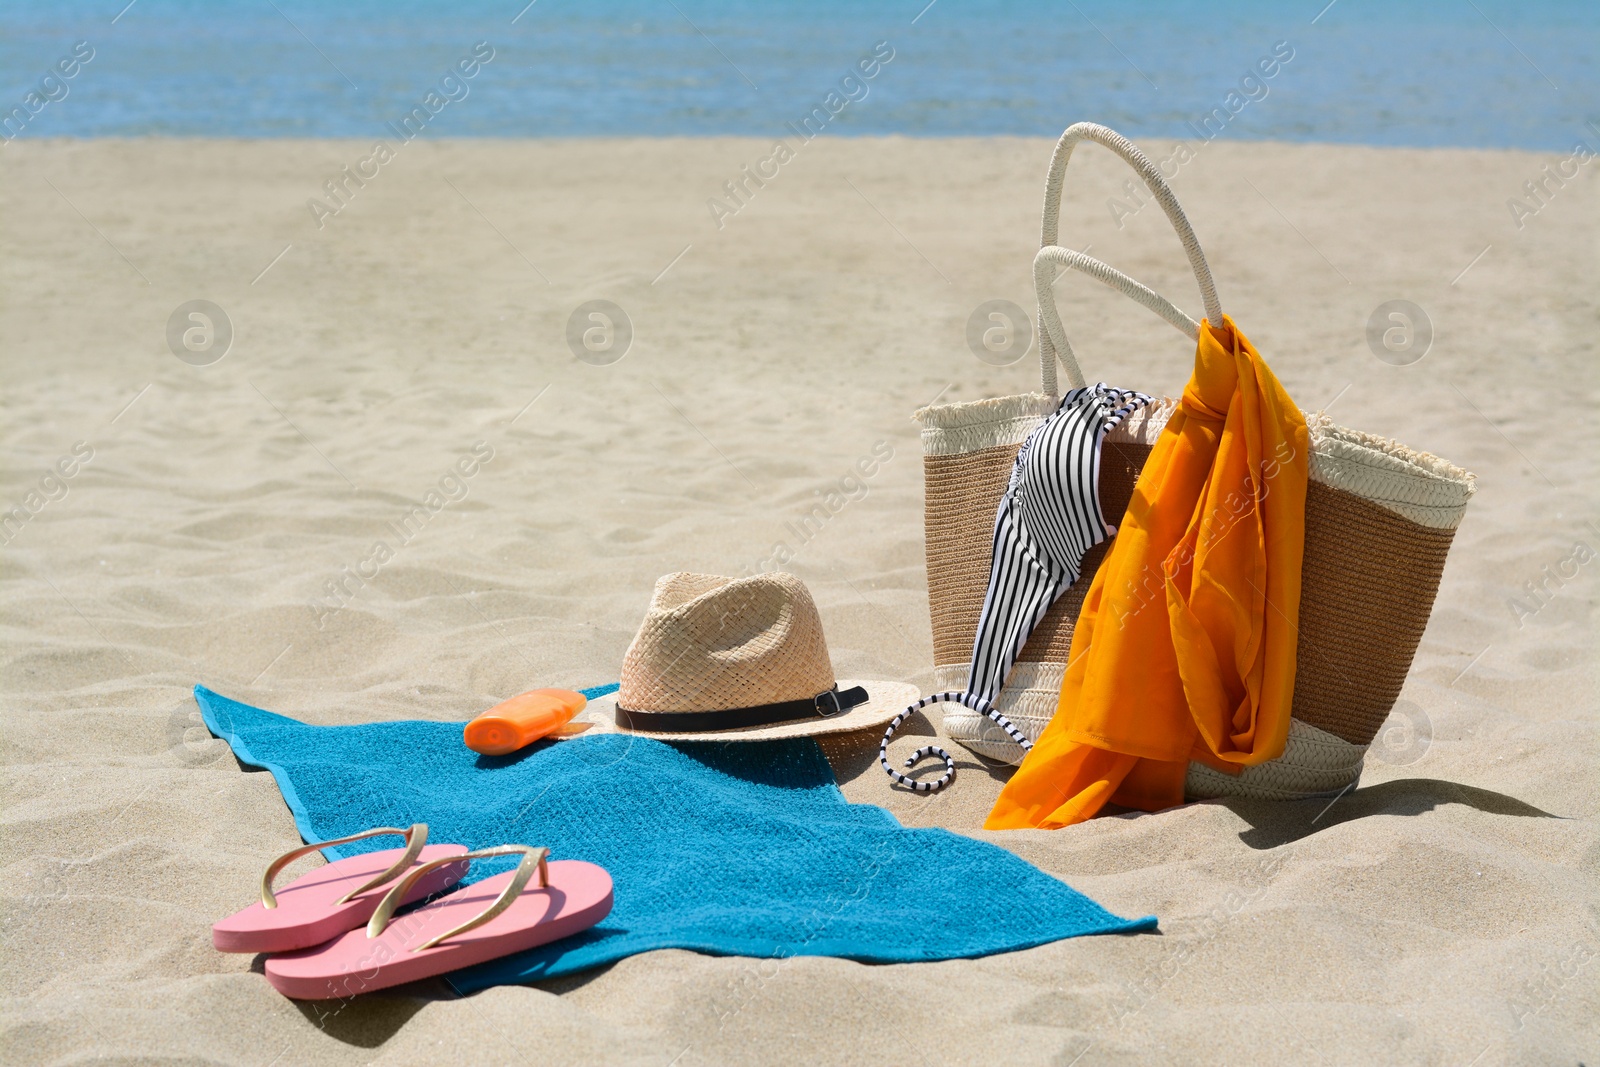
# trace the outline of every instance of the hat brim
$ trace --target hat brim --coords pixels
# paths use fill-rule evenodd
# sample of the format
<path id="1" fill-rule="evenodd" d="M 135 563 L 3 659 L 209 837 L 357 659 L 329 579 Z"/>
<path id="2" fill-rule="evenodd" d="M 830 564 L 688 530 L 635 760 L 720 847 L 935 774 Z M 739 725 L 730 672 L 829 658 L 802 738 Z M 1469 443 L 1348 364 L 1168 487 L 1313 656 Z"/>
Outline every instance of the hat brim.
<path id="1" fill-rule="evenodd" d="M 669 733 L 629 730 L 618 726 L 615 720 L 615 693 L 592 700 L 575 721 L 592 723 L 589 733 L 619 733 L 671 742 L 740 741 L 759 741 L 798 737 L 830 735 L 882 727 L 921 698 L 921 691 L 912 684 L 885 680 L 840 680 L 836 683 L 840 691 L 859 685 L 867 690 L 869 700 L 840 715 L 825 718 L 817 717 L 767 726 L 693 733 Z"/>

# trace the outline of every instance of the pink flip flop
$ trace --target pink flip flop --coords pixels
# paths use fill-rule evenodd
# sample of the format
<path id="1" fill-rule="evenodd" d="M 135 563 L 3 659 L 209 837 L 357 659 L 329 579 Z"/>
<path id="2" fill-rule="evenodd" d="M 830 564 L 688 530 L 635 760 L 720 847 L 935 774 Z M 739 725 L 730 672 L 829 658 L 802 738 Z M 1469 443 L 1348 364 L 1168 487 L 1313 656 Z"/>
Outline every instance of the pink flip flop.
<path id="1" fill-rule="evenodd" d="M 408 829 L 378 828 L 339 839 L 303 846 L 283 854 L 269 865 L 262 879 L 261 900 L 213 925 L 213 946 L 221 951 L 246 953 L 294 951 L 318 945 L 364 924 L 380 906 L 385 894 L 377 891 L 419 861 L 429 869 L 426 877 L 408 880 L 405 899 L 395 901 L 395 908 L 452 887 L 467 873 L 466 848 L 455 844 L 427 846 L 428 825 L 419 822 Z M 406 848 L 373 852 L 331 862 L 304 875 L 275 893 L 271 881 L 293 860 L 320 849 L 386 834 L 404 835 Z"/>
<path id="2" fill-rule="evenodd" d="M 265 975 L 272 986 L 288 997 L 311 1000 L 342 998 L 440 974 L 554 941 L 594 926 L 610 912 L 613 900 L 611 876 L 601 867 L 583 861 L 548 861 L 548 849 L 506 845 L 464 853 L 458 860 L 516 855 L 524 856 L 516 870 L 497 875 L 422 906 L 391 922 L 395 910 L 412 894 L 413 887 L 449 859 L 420 866 L 388 892 L 364 929 L 352 930 L 322 946 L 266 959 Z M 522 891 L 537 871 L 539 889 Z"/>

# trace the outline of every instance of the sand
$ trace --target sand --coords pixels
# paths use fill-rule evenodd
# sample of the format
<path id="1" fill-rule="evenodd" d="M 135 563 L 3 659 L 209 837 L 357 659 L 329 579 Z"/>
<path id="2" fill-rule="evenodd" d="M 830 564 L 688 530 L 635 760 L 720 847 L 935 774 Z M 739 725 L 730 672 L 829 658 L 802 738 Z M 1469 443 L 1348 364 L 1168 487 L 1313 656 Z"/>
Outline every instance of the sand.
<path id="1" fill-rule="evenodd" d="M 1600 743 L 1596 696 L 1597 278 L 1600 202 L 1592 166 L 1517 224 L 1507 204 L 1549 159 L 1529 153 L 1254 144 L 1206 145 L 1174 181 L 1213 260 L 1223 301 L 1302 405 L 1454 460 L 1480 477 L 1403 697 L 1426 739 L 1392 730 L 1355 791 L 1331 804 L 1212 802 L 1049 832 L 985 834 L 979 827 L 1001 777 L 965 758 L 955 786 L 933 799 L 892 791 L 862 744 L 831 746 L 848 797 L 1008 847 L 1123 915 L 1160 915 L 1160 936 L 1085 938 L 982 960 L 893 967 L 809 957 L 778 963 L 655 951 L 573 979 L 455 999 L 437 982 L 322 1010 L 279 998 L 250 959 L 212 951 L 208 923 L 246 903 L 265 860 L 299 840 L 271 776 L 245 770 L 197 724 L 192 684 L 321 724 L 415 717 L 460 720 L 523 688 L 610 682 L 659 573 L 758 569 L 783 543 L 817 598 L 840 675 L 931 682 L 916 406 L 1027 391 L 1037 369 L 979 363 L 962 334 L 980 301 L 1029 297 L 1047 141 L 889 139 L 810 143 L 719 227 L 706 202 L 771 148 L 749 139 L 409 144 L 318 227 L 307 200 L 372 146 L 348 142 L 15 142 L 0 152 L 4 501 L 28 512 L 5 531 L 1 1054 L 7 1063 L 156 1062 L 274 1064 L 829 1062 L 1565 1064 L 1600 1061 Z M 1112 221 L 1125 174 L 1105 152 L 1081 151 L 1062 233 L 1198 313 L 1196 291 L 1157 207 Z M 1058 283 L 1089 376 L 1155 392 L 1181 389 L 1193 353 L 1188 341 L 1115 294 L 1077 276 Z M 1391 298 L 1421 304 L 1434 326 L 1431 351 L 1409 367 L 1379 362 L 1364 338 L 1368 315 Z M 580 363 L 563 337 L 572 310 L 594 298 L 626 308 L 636 336 L 619 363 Z M 168 349 L 168 316 L 196 298 L 222 306 L 235 334 L 221 361 L 194 367 Z M 803 539 L 792 524 L 876 449 L 882 460 L 827 523 Z"/>

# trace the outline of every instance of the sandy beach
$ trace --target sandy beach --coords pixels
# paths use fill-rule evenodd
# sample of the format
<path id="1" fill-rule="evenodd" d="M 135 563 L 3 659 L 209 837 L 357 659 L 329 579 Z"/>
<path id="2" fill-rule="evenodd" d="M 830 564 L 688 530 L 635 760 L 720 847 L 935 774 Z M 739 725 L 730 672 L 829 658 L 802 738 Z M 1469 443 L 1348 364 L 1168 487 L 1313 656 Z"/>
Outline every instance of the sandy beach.
<path id="1" fill-rule="evenodd" d="M 1082 938 L 974 961 L 874 967 L 826 957 L 773 962 L 656 951 L 574 978 L 456 998 L 438 981 L 323 1009 L 279 997 L 251 958 L 212 951 L 208 925 L 248 902 L 265 862 L 300 841 L 271 775 L 245 768 L 198 724 L 193 684 L 314 723 L 465 718 L 525 688 L 613 682 L 657 575 L 674 570 L 745 574 L 782 555 L 817 597 L 838 674 L 932 684 L 917 407 L 1037 389 L 1036 359 L 996 368 L 974 358 L 963 337 L 973 307 L 999 297 L 1033 310 L 1030 269 L 1050 140 L 816 139 L 730 213 L 707 204 L 773 152 L 771 142 L 734 138 L 591 141 L 423 141 L 406 144 L 327 214 L 307 206 L 374 155 L 369 141 L 17 141 L 0 150 L 0 349 L 4 492 L 0 1059 L 21 1064 L 803 1063 L 1230 1064 L 1593 1064 L 1600 1061 L 1600 710 L 1597 694 L 1600 186 L 1593 163 L 1536 202 L 1522 188 L 1560 159 L 1528 152 L 1237 143 L 1204 144 L 1173 180 L 1212 261 L 1223 303 L 1303 407 L 1447 458 L 1479 476 L 1402 701 L 1354 791 L 1331 802 L 1225 802 L 1110 817 L 1058 832 L 981 832 L 1002 776 L 966 756 L 952 788 L 932 798 L 890 789 L 868 737 L 829 742 L 846 797 L 1005 846 L 1122 915 L 1159 915 L 1160 935 Z M 1200 314 L 1195 287 L 1160 209 L 1113 210 L 1129 171 L 1092 146 L 1073 159 L 1062 235 Z M 1115 293 L 1072 275 L 1057 282 L 1070 332 L 1089 379 L 1171 395 L 1188 379 L 1193 344 Z M 1434 339 L 1420 362 L 1389 366 L 1368 348 L 1368 316 L 1396 298 L 1424 308 Z M 568 316 L 591 299 L 624 309 L 633 340 L 618 362 L 579 361 L 567 347 Z M 169 345 L 169 318 L 194 299 L 224 310 L 232 342 L 179 359 Z M 896 741 L 907 753 L 934 729 L 923 723 Z M 799 522 L 832 493 L 826 523 Z"/>

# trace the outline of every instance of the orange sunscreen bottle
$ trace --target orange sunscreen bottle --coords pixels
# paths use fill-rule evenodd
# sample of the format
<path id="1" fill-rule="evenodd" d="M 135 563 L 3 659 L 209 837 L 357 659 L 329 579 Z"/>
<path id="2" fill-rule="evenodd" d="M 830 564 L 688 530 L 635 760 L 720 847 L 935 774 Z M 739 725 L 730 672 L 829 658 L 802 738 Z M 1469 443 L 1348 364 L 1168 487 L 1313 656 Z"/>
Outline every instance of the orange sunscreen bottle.
<path id="1" fill-rule="evenodd" d="M 586 698 L 580 693 L 564 689 L 546 688 L 529 691 L 509 699 L 481 714 L 467 723 L 464 729 L 464 742 L 470 750 L 486 755 L 505 755 L 559 731 L 586 706 Z"/>

